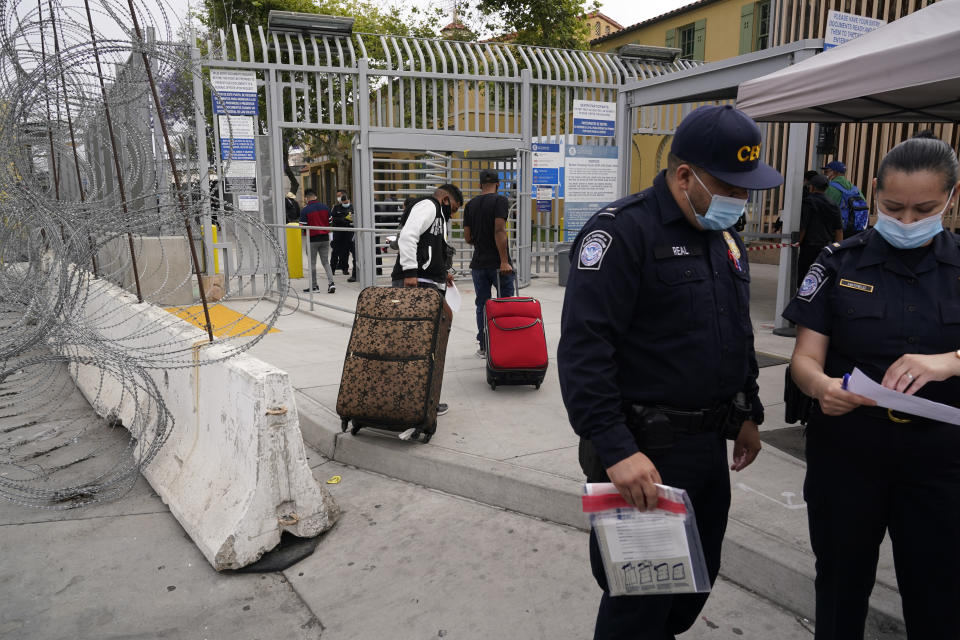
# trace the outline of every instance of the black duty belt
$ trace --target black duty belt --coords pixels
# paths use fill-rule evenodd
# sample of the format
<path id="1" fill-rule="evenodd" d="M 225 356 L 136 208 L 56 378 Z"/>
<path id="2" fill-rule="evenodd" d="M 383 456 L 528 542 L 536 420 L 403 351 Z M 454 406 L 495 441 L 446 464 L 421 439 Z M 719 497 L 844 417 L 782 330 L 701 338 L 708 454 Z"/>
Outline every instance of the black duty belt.
<path id="1" fill-rule="evenodd" d="M 679 433 L 694 434 L 715 431 L 719 431 L 729 412 L 729 405 L 724 404 L 712 409 L 689 411 L 659 405 L 655 407 L 668 418 L 672 427 Z"/>
<path id="2" fill-rule="evenodd" d="M 904 413 L 877 406 L 861 406 L 856 410 L 861 414 L 869 416 L 876 419 L 899 424 L 933 425 L 942 423 L 937 421 L 922 417 Z"/>

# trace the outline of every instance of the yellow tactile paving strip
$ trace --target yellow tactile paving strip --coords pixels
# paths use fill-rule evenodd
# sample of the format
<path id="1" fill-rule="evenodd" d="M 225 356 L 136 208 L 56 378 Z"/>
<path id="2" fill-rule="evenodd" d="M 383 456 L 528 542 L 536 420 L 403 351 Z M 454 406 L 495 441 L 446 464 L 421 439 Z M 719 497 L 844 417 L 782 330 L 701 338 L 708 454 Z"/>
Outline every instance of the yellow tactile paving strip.
<path id="1" fill-rule="evenodd" d="M 267 328 L 264 324 L 221 305 L 215 305 L 209 309 L 210 317 L 213 328 L 214 335 L 218 337 L 238 337 L 253 336 L 263 332 Z M 205 330 L 205 322 L 202 304 L 184 307 L 167 307 L 167 311 L 196 326 Z M 279 332 L 281 330 L 271 327 L 267 333 Z"/>

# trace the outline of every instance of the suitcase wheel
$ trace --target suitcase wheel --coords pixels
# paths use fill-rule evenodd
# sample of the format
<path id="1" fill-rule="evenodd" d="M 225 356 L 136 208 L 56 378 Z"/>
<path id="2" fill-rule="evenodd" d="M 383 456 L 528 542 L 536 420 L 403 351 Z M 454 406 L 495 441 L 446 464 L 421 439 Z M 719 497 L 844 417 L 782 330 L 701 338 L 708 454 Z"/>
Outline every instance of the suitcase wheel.
<path id="1" fill-rule="evenodd" d="M 425 433 L 422 438 L 421 442 L 423 443 L 421 444 L 428 444 L 431 439 L 433 434 L 429 434 Z"/>
<path id="2" fill-rule="evenodd" d="M 357 435 L 361 428 L 361 427 L 355 420 L 350 430 L 351 435 Z"/>
<path id="3" fill-rule="evenodd" d="M 535 389 L 538 390 L 540 389 L 541 385 L 541 383 L 539 382 L 535 384 Z"/>
<path id="4" fill-rule="evenodd" d="M 497 384 L 495 381 L 491 381 L 490 383 L 491 389 L 495 391 L 497 386 Z"/>
<path id="5" fill-rule="evenodd" d="M 348 429 L 349 423 L 349 419 L 342 419 L 341 422 L 341 431 L 345 433 Z"/>

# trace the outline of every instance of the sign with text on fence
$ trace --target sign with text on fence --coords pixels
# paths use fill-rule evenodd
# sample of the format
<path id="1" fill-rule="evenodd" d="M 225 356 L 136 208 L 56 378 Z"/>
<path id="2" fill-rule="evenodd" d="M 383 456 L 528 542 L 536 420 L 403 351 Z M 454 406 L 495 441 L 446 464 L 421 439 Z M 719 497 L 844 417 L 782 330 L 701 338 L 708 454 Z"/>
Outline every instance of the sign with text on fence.
<path id="1" fill-rule="evenodd" d="M 546 185 L 559 187 L 558 197 L 563 198 L 564 164 L 563 143 L 538 143 L 531 143 L 532 171 L 532 185 Z"/>
<path id="2" fill-rule="evenodd" d="M 552 213 L 554 186 L 537 185 L 535 189 L 536 201 L 536 211 L 543 213 Z"/>
<path id="3" fill-rule="evenodd" d="M 233 194 L 247 193 L 248 194 L 255 194 L 257 190 L 256 169 L 256 162 L 250 161 L 238 161 L 234 160 L 225 165 L 224 186 L 226 192 Z"/>
<path id="4" fill-rule="evenodd" d="M 573 100 L 573 131 L 574 135 L 595 136 L 604 136 L 611 137 L 615 135 L 616 129 L 616 112 L 617 104 L 612 102 Z"/>
<path id="5" fill-rule="evenodd" d="M 256 72 L 252 71 L 226 70 L 211 69 L 210 74 L 214 113 L 220 115 L 224 114 L 237 115 L 258 115 L 258 98 Z"/>
<path id="6" fill-rule="evenodd" d="M 886 24 L 884 20 L 877 19 L 831 10 L 828 14 L 824 38 L 824 50 L 838 46 L 872 31 Z"/>
<path id="7" fill-rule="evenodd" d="M 618 195 L 618 146 L 569 145 L 566 150 L 565 167 L 564 234 L 564 242 L 572 242 L 583 226 L 592 215 L 616 199 Z"/>

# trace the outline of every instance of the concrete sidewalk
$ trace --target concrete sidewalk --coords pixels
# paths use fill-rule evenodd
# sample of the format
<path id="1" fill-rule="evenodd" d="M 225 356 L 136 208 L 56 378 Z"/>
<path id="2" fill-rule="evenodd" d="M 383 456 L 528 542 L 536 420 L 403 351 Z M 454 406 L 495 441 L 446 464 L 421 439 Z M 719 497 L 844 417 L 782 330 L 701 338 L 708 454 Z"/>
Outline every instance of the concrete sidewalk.
<path id="1" fill-rule="evenodd" d="M 289 372 L 296 391 L 304 438 L 314 448 L 335 460 L 514 511 L 585 529 L 587 524 L 579 506 L 582 477 L 577 460 L 577 440 L 568 423 L 560 395 L 555 360 L 564 291 L 553 277 L 542 277 L 520 292 L 540 299 L 552 364 L 542 387 L 499 387 L 494 393 L 485 382 L 485 362 L 473 356 L 476 349 L 472 282 L 458 281 L 465 303 L 455 318 L 448 348 L 442 400 L 450 405 L 450 413 L 440 418 L 439 430 L 427 446 L 366 430 L 355 436 L 341 433 L 335 405 L 353 314 L 319 306 L 309 311 L 309 297 L 300 299 L 298 310 L 278 319 L 279 332 L 266 336 L 250 353 Z M 723 576 L 803 616 L 813 618 L 813 562 L 802 495 L 805 462 L 767 445 L 755 463 L 742 473 L 731 473 L 733 500 L 724 552 Z M 772 335 L 777 267 L 770 265 L 752 265 L 752 309 L 757 351 L 789 358 L 794 340 Z M 884 545 L 867 629 L 870 638 L 900 638 L 904 633 L 889 544 Z M 784 429 L 782 396 L 785 364 L 760 369 L 761 396 L 768 411 L 764 431 Z M 352 310 L 360 289 L 338 275 L 336 294 L 314 293 L 314 301 Z M 302 288 L 296 280 L 291 287 L 299 293 Z"/>
<path id="2" fill-rule="evenodd" d="M 341 475 L 340 484 L 327 485 L 344 511 L 338 524 L 324 535 L 312 556 L 279 573 L 215 573 L 142 477 L 132 492 L 117 502 L 68 511 L 38 511 L 0 502 L 0 637 L 21 640 L 266 640 L 270 639 L 315 640 L 427 639 L 468 640 L 519 638 L 534 640 L 580 640 L 591 637 L 599 594 L 586 558 L 586 533 L 333 462 L 315 454 L 308 461 L 319 481 Z M 810 623 L 727 581 L 719 580 L 701 617 L 683 640 L 810 640 Z"/>

